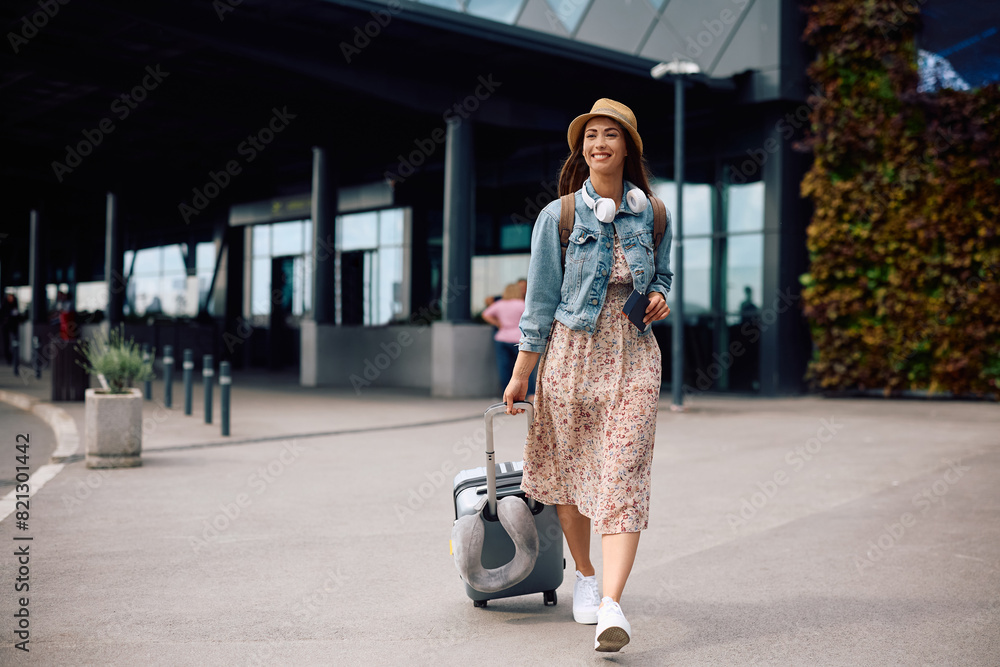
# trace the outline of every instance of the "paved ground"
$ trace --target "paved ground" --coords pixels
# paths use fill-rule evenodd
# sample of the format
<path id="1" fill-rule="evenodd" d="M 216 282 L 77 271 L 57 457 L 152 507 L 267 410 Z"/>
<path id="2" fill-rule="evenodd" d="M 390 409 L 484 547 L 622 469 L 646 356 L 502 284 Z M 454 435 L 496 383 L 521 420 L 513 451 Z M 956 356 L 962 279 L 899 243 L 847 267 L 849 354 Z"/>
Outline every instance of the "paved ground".
<path id="1" fill-rule="evenodd" d="M 0 401 L 0 422 L 3 426 L 0 432 L 0 471 L 0 498 L 15 488 L 17 469 L 21 464 L 14 457 L 17 434 L 31 434 L 31 438 L 28 442 L 28 474 L 33 473 L 42 465 L 47 463 L 55 447 L 55 438 L 52 431 L 39 416 Z"/>
<path id="2" fill-rule="evenodd" d="M 661 402 L 653 477 L 651 527 L 644 534 L 622 605 L 634 628 L 634 641 L 618 656 L 593 652 L 593 628 L 571 622 L 572 560 L 556 607 L 543 607 L 540 594 L 472 607 L 448 555 L 453 470 L 480 464 L 482 400 L 438 400 L 414 392 L 303 390 L 285 377 L 244 375 L 235 383 L 233 436 L 223 445 L 216 426 L 203 425 L 199 399 L 192 418 L 148 404 L 143 468 L 98 472 L 72 460 L 31 499 L 30 655 L 13 649 L 15 549 L 0 549 L 0 664 L 51 665 L 469 665 L 997 665 L 1000 646 L 1000 412 L 995 404 L 937 401 L 692 398 L 690 413 L 672 413 Z M 502 422 L 497 445 L 500 460 L 518 457 L 524 423 L 512 419 Z M 12 385 L 0 368 L 0 389 L 44 395 L 45 385 Z M 0 523 L 0 542 L 11 546 L 18 531 L 11 516 Z M 11 457 L 8 435 L 19 427 L 3 412 L 4 457 Z M 63 406 L 82 421 L 82 406 Z"/>

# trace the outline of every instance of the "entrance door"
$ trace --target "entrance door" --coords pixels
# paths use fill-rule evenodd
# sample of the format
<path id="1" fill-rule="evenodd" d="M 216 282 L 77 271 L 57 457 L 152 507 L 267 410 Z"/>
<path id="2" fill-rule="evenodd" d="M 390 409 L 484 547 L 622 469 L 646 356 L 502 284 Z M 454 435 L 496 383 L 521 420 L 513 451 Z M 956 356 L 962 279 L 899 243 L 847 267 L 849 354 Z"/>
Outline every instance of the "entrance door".
<path id="1" fill-rule="evenodd" d="M 269 325 L 269 367 L 276 370 L 297 363 L 299 342 L 297 329 L 289 325 L 292 314 L 294 278 L 294 257 L 286 256 L 272 258 L 271 275 L 271 309 Z"/>
<path id="2" fill-rule="evenodd" d="M 341 253 L 341 263 L 342 325 L 364 325 L 365 285 L 365 259 L 369 251 L 360 250 Z"/>

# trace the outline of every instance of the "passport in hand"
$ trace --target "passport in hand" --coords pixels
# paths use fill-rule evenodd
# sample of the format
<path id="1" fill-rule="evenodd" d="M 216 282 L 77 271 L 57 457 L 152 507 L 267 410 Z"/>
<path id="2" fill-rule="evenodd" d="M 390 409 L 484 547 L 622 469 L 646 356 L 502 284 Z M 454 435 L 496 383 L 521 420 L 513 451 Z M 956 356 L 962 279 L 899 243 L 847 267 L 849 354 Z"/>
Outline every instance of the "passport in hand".
<path id="1" fill-rule="evenodd" d="M 642 321 L 646 313 L 646 309 L 650 302 L 646 295 L 634 289 L 623 306 L 622 312 L 640 331 L 644 331 L 648 325 Z"/>

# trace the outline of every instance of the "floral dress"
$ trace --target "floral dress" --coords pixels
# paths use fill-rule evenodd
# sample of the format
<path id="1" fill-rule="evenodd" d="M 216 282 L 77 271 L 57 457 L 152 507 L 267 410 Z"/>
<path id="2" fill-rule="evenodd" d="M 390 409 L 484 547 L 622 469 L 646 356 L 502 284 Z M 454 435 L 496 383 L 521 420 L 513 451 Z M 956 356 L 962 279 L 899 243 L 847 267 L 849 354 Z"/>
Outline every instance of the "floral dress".
<path id="1" fill-rule="evenodd" d="M 576 505 L 582 514 L 591 518 L 595 534 L 635 532 L 648 528 L 651 468 L 661 376 L 661 354 L 652 333 L 643 336 L 620 310 L 633 288 L 632 277 L 616 233 L 613 254 L 613 266 L 605 299 L 592 335 L 583 330 L 572 330 L 556 320 L 539 367 L 534 419 L 525 444 L 522 489 L 530 497 L 547 504 Z"/>

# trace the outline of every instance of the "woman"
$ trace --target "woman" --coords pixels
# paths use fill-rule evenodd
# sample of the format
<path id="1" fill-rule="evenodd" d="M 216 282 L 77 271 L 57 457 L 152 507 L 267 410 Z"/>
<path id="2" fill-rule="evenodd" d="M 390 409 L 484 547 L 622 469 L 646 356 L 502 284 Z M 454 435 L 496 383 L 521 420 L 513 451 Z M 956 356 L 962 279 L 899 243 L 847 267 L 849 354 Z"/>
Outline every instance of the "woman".
<path id="1" fill-rule="evenodd" d="M 522 488 L 528 496 L 556 507 L 576 568 L 573 611 L 576 622 L 596 625 L 595 650 L 615 652 L 630 641 L 631 628 L 618 604 L 636 554 L 640 531 L 648 526 L 650 474 L 661 373 L 660 352 L 648 326 L 641 333 L 620 310 L 633 289 L 646 293 L 650 301 L 642 321 L 647 325 L 670 314 L 665 297 L 671 286 L 669 225 L 658 249 L 653 242 L 653 207 L 648 204 L 649 176 L 634 115 L 627 106 L 605 98 L 571 123 L 567 134 L 571 152 L 560 172 L 559 195 L 575 193 L 574 223 L 563 264 L 559 232 L 560 200 L 553 201 L 540 213 L 533 229 L 525 311 L 519 324 L 522 334 L 513 373 L 504 395 L 508 414 L 517 413 L 512 404 L 526 395 L 528 378 L 541 354 L 534 417 L 525 446 Z M 602 599 L 589 553 L 591 524 L 601 539 L 604 566 Z"/>
<path id="2" fill-rule="evenodd" d="M 518 343 L 520 339 L 519 322 L 525 308 L 525 292 L 520 283 L 513 283 L 506 286 L 500 299 L 493 301 L 482 313 L 483 320 L 498 329 L 494 336 L 497 367 L 501 385 L 500 390 L 502 394 L 507 379 L 511 376 L 518 351 Z M 534 380 L 533 375 L 529 380 L 528 396 L 526 400 L 530 401 L 534 392 Z"/>

